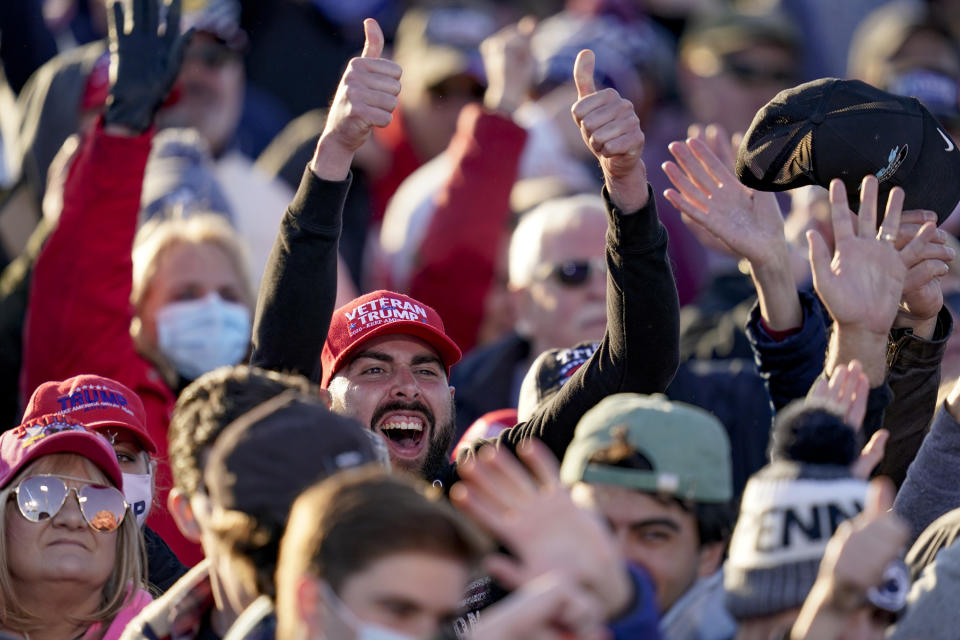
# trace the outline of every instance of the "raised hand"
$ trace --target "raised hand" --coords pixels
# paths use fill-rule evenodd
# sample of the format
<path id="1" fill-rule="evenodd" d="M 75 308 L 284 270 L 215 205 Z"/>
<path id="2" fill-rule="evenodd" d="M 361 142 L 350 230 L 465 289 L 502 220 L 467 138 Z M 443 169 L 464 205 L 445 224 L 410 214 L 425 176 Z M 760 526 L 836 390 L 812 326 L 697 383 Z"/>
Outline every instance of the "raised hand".
<path id="1" fill-rule="evenodd" d="M 487 38 L 479 45 L 487 80 L 487 87 L 484 97 L 484 106 L 491 110 L 511 114 L 526 100 L 534 79 L 535 63 L 531 49 L 531 38 L 536 25 L 535 18 L 528 17 L 515 24 L 509 25 Z"/>
<path id="2" fill-rule="evenodd" d="M 607 188 L 614 203 L 624 212 L 632 212 L 645 206 L 648 200 L 646 169 L 641 156 L 644 146 L 645 138 L 632 103 L 621 97 L 616 90 L 609 88 L 597 91 L 594 80 L 595 57 L 591 50 L 585 49 L 579 52 L 575 62 L 573 74 L 578 93 L 578 99 L 571 108 L 571 112 L 585 143 L 598 160 L 603 171 Z"/>
<path id="3" fill-rule="evenodd" d="M 806 398 L 806 402 L 825 407 L 834 413 L 843 417 L 845 422 L 855 430 L 859 430 L 861 426 L 866 413 L 867 398 L 869 393 L 869 382 L 863 371 L 862 364 L 857 360 L 853 360 L 845 367 L 837 366 L 829 377 L 819 377 L 812 387 Z"/>
<path id="4" fill-rule="evenodd" d="M 864 445 L 858 458 L 852 463 L 850 468 L 852 476 L 863 480 L 868 480 L 873 472 L 883 459 L 885 455 L 885 448 L 889 438 L 889 431 L 885 429 L 879 429 L 873 434 L 868 442 Z"/>
<path id="5" fill-rule="evenodd" d="M 461 482 L 453 487 L 450 495 L 454 504 L 468 514 L 514 553 L 516 561 L 500 554 L 489 558 L 485 568 L 507 588 L 515 588 L 547 573 L 558 571 L 572 577 L 601 603 L 607 618 L 625 609 L 633 593 L 633 588 L 623 560 L 611 535 L 593 515 L 577 507 L 560 483 L 556 460 L 541 442 L 533 440 L 523 443 L 517 453 L 526 465 L 526 470 L 509 452 L 488 447 L 481 449 L 476 458 L 459 467 Z"/>
<path id="6" fill-rule="evenodd" d="M 762 318 L 768 327 L 775 330 L 786 330 L 798 327 L 804 321 L 796 289 L 788 246 L 784 234 L 783 218 L 774 195 L 749 189 L 738 181 L 732 171 L 733 151 L 725 133 L 716 126 L 709 126 L 702 140 L 698 134 L 684 142 L 677 140 L 668 146 L 677 162 L 666 162 L 661 167 L 677 189 L 667 189 L 663 195 L 681 212 L 684 222 L 700 236 L 707 236 L 726 250 L 748 261 L 757 291 Z"/>
<path id="7" fill-rule="evenodd" d="M 854 231 L 853 219 L 847 205 L 846 192 L 842 181 L 835 179 L 830 184 L 831 216 L 834 234 L 834 250 L 832 259 L 823 238 L 815 231 L 807 231 L 814 287 L 838 326 L 851 326 L 886 338 L 896 315 L 906 274 L 904 262 L 893 244 L 898 235 L 904 190 L 897 188 L 891 190 L 883 223 L 879 233 L 876 226 L 878 181 L 874 176 L 866 176 L 861 186 L 861 204 L 858 216 L 858 232 Z M 904 250 L 917 251 L 922 242 L 915 237 Z"/>
<path id="8" fill-rule="evenodd" d="M 859 360 L 853 360 L 846 366 L 836 366 L 829 377 L 819 377 L 808 394 L 805 402 L 823 407 L 843 417 L 844 421 L 854 430 L 859 431 L 866 413 L 866 409 L 869 392 L 869 381 Z M 862 449 L 860 455 L 851 466 L 851 474 L 857 478 L 868 479 L 875 468 L 882 461 L 889 436 L 889 432 L 883 428 L 876 432 Z"/>
<path id="9" fill-rule="evenodd" d="M 107 10 L 110 63 L 109 73 L 111 86 L 104 118 L 105 124 L 123 128 L 136 133 L 142 133 L 152 126 L 154 115 L 168 94 L 179 72 L 184 50 L 190 34 L 179 34 L 181 0 L 171 0 L 167 8 L 164 32 L 160 34 L 159 5 L 162 0 L 132 0 L 131 15 L 125 16 L 124 3 L 120 0 L 115 0 Z"/>
<path id="10" fill-rule="evenodd" d="M 913 210 L 904 212 L 901 221 L 901 225 L 895 245 L 900 252 L 907 271 L 899 310 L 894 326 L 914 328 L 914 333 L 928 339 L 932 337 L 936 324 L 936 318 L 943 304 L 941 280 L 948 272 L 948 264 L 955 256 L 954 250 L 945 244 L 947 235 L 945 231 L 936 228 L 937 215 L 930 211 Z M 909 244 L 915 239 L 920 243 L 920 247 Z"/>
<path id="11" fill-rule="evenodd" d="M 661 166 L 675 188 L 664 191 L 665 197 L 683 214 L 685 222 L 711 235 L 732 253 L 758 267 L 786 260 L 789 256 L 783 229 L 783 216 L 773 193 L 759 192 L 745 186 L 739 182 L 729 166 L 717 156 L 704 140 L 692 137 L 686 141 L 673 141 L 668 147 L 676 162 L 667 161 Z"/>
<path id="12" fill-rule="evenodd" d="M 384 46 L 384 37 L 376 20 L 369 18 L 364 21 L 365 43 L 361 56 L 350 60 L 343 75 L 328 113 L 324 129 L 310 168 L 321 178 L 332 180 L 346 179 L 355 152 L 367 141 L 373 128 L 386 126 L 392 121 L 392 112 L 396 107 L 400 90 L 401 67 L 394 62 L 380 57 Z"/>
<path id="13" fill-rule="evenodd" d="M 885 478 L 878 478 L 871 482 L 863 512 L 840 525 L 828 544 L 821 562 L 817 579 L 792 629 L 790 637 L 795 640 L 840 637 L 849 617 L 868 604 L 867 592 L 884 580 L 885 572 L 892 562 L 896 561 L 908 539 L 910 529 L 891 511 L 894 493 L 893 485 Z"/>

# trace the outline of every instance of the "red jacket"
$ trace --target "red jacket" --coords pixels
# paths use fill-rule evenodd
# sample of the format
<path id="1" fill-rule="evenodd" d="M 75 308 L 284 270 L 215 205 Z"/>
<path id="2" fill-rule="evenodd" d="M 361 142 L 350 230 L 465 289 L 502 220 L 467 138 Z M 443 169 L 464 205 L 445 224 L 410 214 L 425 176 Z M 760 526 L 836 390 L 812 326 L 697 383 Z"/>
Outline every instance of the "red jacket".
<path id="1" fill-rule="evenodd" d="M 132 246 L 137 227 L 142 183 L 153 131 L 131 138 L 108 135 L 99 124 L 84 140 L 67 176 L 60 221 L 36 261 L 24 334 L 24 361 L 20 388 L 25 398 L 42 382 L 88 373 L 110 377 L 133 389 L 141 397 L 148 417 L 147 428 L 157 447 L 156 499 L 147 523 L 164 539 L 184 564 L 193 565 L 203 557 L 200 546 L 185 539 L 166 510 L 167 496 L 172 483 L 167 456 L 167 429 L 176 397 L 153 365 L 139 354 L 129 331 L 134 314 L 130 299 L 132 284 Z"/>
<path id="2" fill-rule="evenodd" d="M 414 149 L 407 130 L 401 109 L 395 109 L 391 123 L 386 127 L 373 129 L 372 136 L 386 150 L 390 157 L 389 168 L 387 172 L 373 180 L 371 184 L 371 224 L 380 225 L 390 199 L 404 180 L 425 162 Z"/>
<path id="3" fill-rule="evenodd" d="M 444 320 L 445 330 L 465 353 L 474 347 L 485 310 L 485 302 L 494 278 L 496 262 L 501 244 L 509 239 L 510 193 L 516 181 L 520 159 L 527 137 L 526 131 L 509 118 L 484 110 L 480 105 L 472 104 L 463 108 L 458 119 L 457 129 L 448 148 L 453 172 L 437 194 L 433 216 L 419 250 L 409 288 L 411 296 L 432 306 Z"/>

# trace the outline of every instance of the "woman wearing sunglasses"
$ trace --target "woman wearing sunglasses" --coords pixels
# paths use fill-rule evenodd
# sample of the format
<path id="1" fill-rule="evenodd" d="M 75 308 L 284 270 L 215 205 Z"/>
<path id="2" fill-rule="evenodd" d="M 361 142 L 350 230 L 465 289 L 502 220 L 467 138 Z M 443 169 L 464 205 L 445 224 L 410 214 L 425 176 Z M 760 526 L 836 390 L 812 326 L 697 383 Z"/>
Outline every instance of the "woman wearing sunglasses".
<path id="1" fill-rule="evenodd" d="M 0 500 L 5 507 L 0 524 L 0 632 L 16 634 L 27 640 L 111 640 L 119 638 L 128 621 L 152 599 L 143 587 L 143 550 L 139 530 L 123 496 L 123 477 L 115 451 L 106 438 L 63 416 L 44 416 L 0 435 Z"/>

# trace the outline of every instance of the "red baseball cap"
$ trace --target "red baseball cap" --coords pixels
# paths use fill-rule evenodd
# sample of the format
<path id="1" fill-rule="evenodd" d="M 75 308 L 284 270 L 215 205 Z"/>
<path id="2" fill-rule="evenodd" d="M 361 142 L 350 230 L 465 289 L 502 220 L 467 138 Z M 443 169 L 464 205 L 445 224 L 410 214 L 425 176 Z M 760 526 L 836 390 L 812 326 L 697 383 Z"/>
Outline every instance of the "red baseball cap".
<path id="1" fill-rule="evenodd" d="M 461 351 L 454 341 L 445 334 L 443 323 L 438 313 L 432 308 L 406 295 L 384 290 L 378 290 L 357 298 L 335 310 L 321 356 L 323 373 L 321 386 L 326 388 L 334 375 L 349 357 L 364 343 L 372 338 L 384 335 L 395 334 L 409 335 L 424 340 L 437 351 L 449 375 L 450 367 L 461 358 Z"/>
<path id="2" fill-rule="evenodd" d="M 450 460 L 455 463 L 461 451 L 469 448 L 476 442 L 482 440 L 491 440 L 496 438 L 504 431 L 516 425 L 518 413 L 516 409 L 508 408 L 489 412 L 476 419 L 464 433 L 454 448 Z"/>
<path id="3" fill-rule="evenodd" d="M 21 422 L 26 423 L 44 416 L 62 416 L 96 430 L 108 427 L 115 427 L 129 431 L 152 456 L 158 449 L 146 429 L 146 413 L 142 402 L 137 394 L 124 385 L 110 378 L 86 374 L 75 376 L 63 381 L 52 381 L 41 384 L 30 397 Z"/>
<path id="4" fill-rule="evenodd" d="M 0 488 L 4 487 L 29 463 L 43 456 L 58 453 L 73 453 L 85 457 L 98 466 L 121 492 L 123 487 L 122 473 L 113 448 L 109 441 L 102 435 L 73 420 L 60 415 L 49 415 L 25 423 L 0 435 Z"/>

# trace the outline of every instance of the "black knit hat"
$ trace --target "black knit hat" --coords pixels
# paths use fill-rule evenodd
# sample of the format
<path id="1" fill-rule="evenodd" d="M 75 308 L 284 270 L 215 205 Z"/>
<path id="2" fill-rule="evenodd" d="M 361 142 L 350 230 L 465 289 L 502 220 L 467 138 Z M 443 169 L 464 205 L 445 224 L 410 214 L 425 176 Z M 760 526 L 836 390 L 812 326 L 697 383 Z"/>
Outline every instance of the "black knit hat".
<path id="1" fill-rule="evenodd" d="M 960 151 L 933 116 L 917 99 L 884 92 L 860 81 L 823 78 L 780 92 L 757 113 L 739 148 L 736 167 L 738 178 L 746 186 L 763 191 L 782 191 L 813 184 L 828 187 L 831 179 L 840 178 L 846 186 L 851 210 L 859 209 L 859 189 L 863 176 L 876 175 L 880 181 L 879 198 L 881 213 L 891 187 L 900 186 L 905 190 L 904 209 L 925 209 L 935 211 L 941 223 L 960 201 Z"/>
<path id="2" fill-rule="evenodd" d="M 866 482 L 851 476 L 849 465 L 856 456 L 854 431 L 840 417 L 822 409 L 805 405 L 799 400 L 779 413 L 771 439 L 771 463 L 750 477 L 743 494 L 740 513 L 732 536 L 728 558 L 724 568 L 724 585 L 727 610 L 738 620 L 767 616 L 801 606 L 814 582 L 826 545 L 839 524 L 862 510 L 867 486 Z"/>

